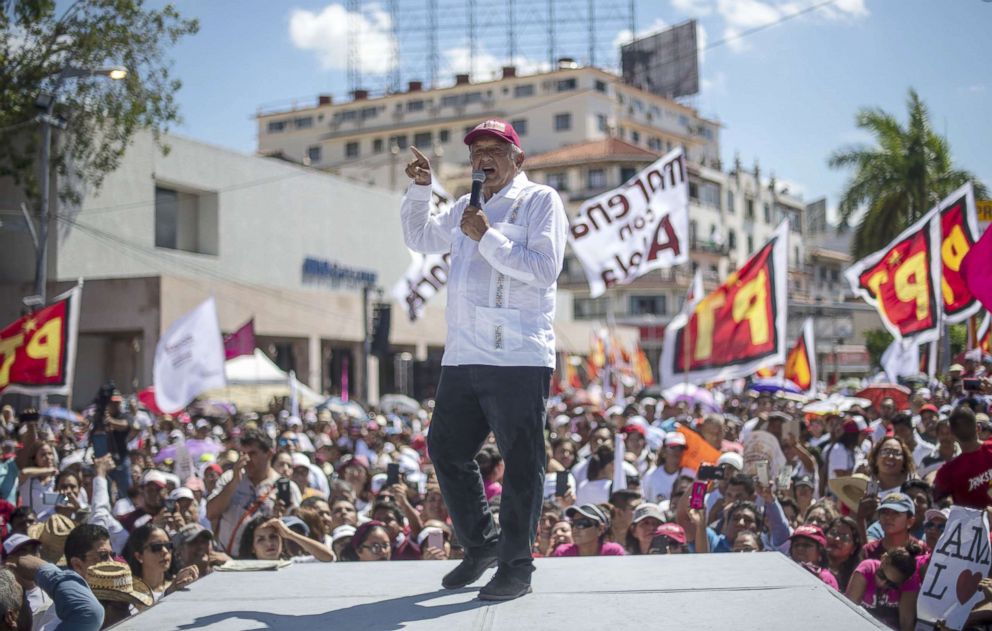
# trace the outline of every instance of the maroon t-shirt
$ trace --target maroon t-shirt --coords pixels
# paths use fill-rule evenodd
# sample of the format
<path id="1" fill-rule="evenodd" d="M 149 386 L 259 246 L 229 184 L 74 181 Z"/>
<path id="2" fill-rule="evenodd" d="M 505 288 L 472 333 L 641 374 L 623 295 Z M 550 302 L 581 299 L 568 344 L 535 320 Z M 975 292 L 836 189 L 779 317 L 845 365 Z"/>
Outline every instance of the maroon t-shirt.
<path id="1" fill-rule="evenodd" d="M 962 454 L 943 464 L 937 472 L 934 482 L 934 495 L 937 499 L 950 495 L 955 505 L 960 505 L 977 509 L 982 509 L 992 505 L 992 500 L 988 493 L 992 479 L 992 440 L 983 443 L 977 451 Z"/>

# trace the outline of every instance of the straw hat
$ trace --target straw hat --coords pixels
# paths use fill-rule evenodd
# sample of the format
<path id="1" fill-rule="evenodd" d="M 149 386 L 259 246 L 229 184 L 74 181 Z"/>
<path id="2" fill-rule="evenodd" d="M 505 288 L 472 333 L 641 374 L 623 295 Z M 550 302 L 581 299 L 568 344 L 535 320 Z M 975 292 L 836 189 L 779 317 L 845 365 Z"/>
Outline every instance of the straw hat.
<path id="1" fill-rule="evenodd" d="M 87 569 L 86 580 L 97 599 L 102 600 L 121 602 L 148 607 L 154 605 L 154 598 L 151 591 L 142 583 L 133 579 L 130 568 L 126 563 L 114 561 L 106 561 L 91 566 Z"/>
<path id="2" fill-rule="evenodd" d="M 869 480 L 869 477 L 863 474 L 857 473 L 850 476 L 844 476 L 832 479 L 828 484 L 831 492 L 846 506 L 853 511 L 857 511 L 859 505 L 866 492 Z"/>
<path id="3" fill-rule="evenodd" d="M 41 550 L 40 555 L 45 561 L 59 565 L 65 565 L 64 552 L 64 545 L 69 534 L 75 527 L 75 523 L 68 517 L 55 513 L 50 516 L 44 523 L 38 523 L 28 527 L 28 537 L 41 541 Z"/>

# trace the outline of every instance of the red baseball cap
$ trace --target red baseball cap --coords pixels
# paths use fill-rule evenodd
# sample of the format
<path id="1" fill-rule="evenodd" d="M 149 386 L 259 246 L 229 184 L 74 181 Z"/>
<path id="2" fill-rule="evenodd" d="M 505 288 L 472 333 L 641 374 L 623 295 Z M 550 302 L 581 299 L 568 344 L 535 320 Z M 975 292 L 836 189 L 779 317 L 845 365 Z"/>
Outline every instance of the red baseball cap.
<path id="1" fill-rule="evenodd" d="M 622 429 L 622 433 L 625 434 L 637 433 L 643 436 L 647 435 L 646 434 L 646 430 L 641 426 L 636 424 L 627 424 Z"/>
<path id="2" fill-rule="evenodd" d="M 655 531 L 654 536 L 666 536 L 678 543 L 684 545 L 686 542 L 686 536 L 683 527 L 675 523 L 670 522 L 659 525 Z"/>
<path id="3" fill-rule="evenodd" d="M 521 149 L 520 141 L 517 133 L 513 127 L 509 122 L 498 119 L 489 119 L 479 124 L 466 134 L 464 138 L 464 143 L 469 146 L 480 137 L 486 135 L 494 137 L 514 145 Z"/>
<path id="4" fill-rule="evenodd" d="M 919 409 L 921 413 L 925 411 L 933 412 L 935 414 L 939 414 L 939 409 L 935 405 L 931 404 L 926 404 Z"/>
<path id="5" fill-rule="evenodd" d="M 822 547 L 826 547 L 827 544 L 825 535 L 821 527 L 814 525 L 803 525 L 796 528 L 790 538 L 790 541 L 799 538 L 805 538 L 813 541 Z"/>

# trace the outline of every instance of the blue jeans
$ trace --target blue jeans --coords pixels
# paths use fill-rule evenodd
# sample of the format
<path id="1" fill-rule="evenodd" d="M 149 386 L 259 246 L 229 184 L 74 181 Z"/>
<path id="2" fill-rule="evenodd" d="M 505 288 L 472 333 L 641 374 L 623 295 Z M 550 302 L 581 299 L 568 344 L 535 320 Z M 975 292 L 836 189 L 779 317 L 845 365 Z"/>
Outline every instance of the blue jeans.
<path id="1" fill-rule="evenodd" d="M 533 569 L 532 548 L 542 505 L 546 460 L 544 433 L 551 369 L 547 367 L 465 365 L 442 367 L 435 406 L 428 435 L 428 449 L 457 537 L 469 558 L 495 550 L 502 570 L 528 580 Z M 491 431 L 505 464 L 498 526 L 485 497 L 483 481 L 475 458 Z"/>
<path id="2" fill-rule="evenodd" d="M 108 488 L 108 493 L 111 493 L 111 506 L 118 499 L 126 497 L 131 484 L 131 463 L 128 455 L 122 461 L 115 466 L 112 470 L 108 472 L 109 478 L 117 485 L 117 498 L 112 496 L 113 490 Z"/>

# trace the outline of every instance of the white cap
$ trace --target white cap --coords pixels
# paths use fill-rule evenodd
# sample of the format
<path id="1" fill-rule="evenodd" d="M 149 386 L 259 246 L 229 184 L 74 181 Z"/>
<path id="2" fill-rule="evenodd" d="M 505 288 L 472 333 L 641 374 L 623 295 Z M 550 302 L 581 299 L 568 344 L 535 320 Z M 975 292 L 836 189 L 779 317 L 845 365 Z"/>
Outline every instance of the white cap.
<path id="1" fill-rule="evenodd" d="M 165 474 L 158 470 L 153 469 L 146 472 L 142 480 L 142 485 L 153 483 L 157 484 L 163 487 L 167 486 L 167 480 Z"/>
<path id="2" fill-rule="evenodd" d="M 178 500 L 183 499 L 194 500 L 195 498 L 192 490 L 188 488 L 184 487 L 179 487 L 174 490 L 169 494 L 168 499 L 173 500 Z"/>
<path id="3" fill-rule="evenodd" d="M 303 423 L 299 416 L 290 416 L 287 422 L 287 426 L 291 427 L 295 426 L 302 427 Z"/>
<path id="4" fill-rule="evenodd" d="M 343 538 L 353 536 L 356 531 L 356 527 L 346 524 L 344 524 L 335 528 L 332 533 L 332 542 L 336 542 Z"/>
<path id="5" fill-rule="evenodd" d="M 196 421 L 195 425 L 195 429 L 210 428 L 211 426 L 210 422 L 203 418 L 201 418 Z"/>
<path id="6" fill-rule="evenodd" d="M 665 446 L 681 446 L 685 447 L 687 444 L 685 436 L 678 432 L 668 432 L 665 437 Z"/>
<path id="7" fill-rule="evenodd" d="M 742 455 L 734 452 L 727 452 L 722 454 L 717 461 L 717 465 L 723 465 L 728 464 L 730 465 L 739 471 L 742 471 L 744 464 Z"/>
<path id="8" fill-rule="evenodd" d="M 372 476 L 370 480 L 370 489 L 374 494 L 378 494 L 382 489 L 385 485 L 386 481 L 388 477 L 386 473 L 379 473 Z"/>
<path id="9" fill-rule="evenodd" d="M 34 539 L 26 535 L 17 533 L 9 536 L 3 543 L 4 557 L 8 556 L 14 552 L 20 547 L 26 544 L 31 543 L 40 544 L 41 543 L 38 539 Z"/>
<path id="10" fill-rule="evenodd" d="M 623 406 L 615 405 L 606 410 L 605 416 L 608 417 L 615 415 L 623 415 L 624 411 Z"/>
<path id="11" fill-rule="evenodd" d="M 296 452 L 291 455 L 291 462 L 293 468 L 300 467 L 305 467 L 309 468 L 310 464 L 310 460 L 302 453 Z"/>

